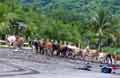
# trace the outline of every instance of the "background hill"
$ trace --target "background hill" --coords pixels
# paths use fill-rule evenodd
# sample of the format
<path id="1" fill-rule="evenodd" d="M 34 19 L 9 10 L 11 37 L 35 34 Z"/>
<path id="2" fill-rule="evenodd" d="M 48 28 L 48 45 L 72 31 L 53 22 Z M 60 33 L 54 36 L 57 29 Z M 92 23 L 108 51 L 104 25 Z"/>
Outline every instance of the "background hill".
<path id="1" fill-rule="evenodd" d="M 83 20 L 87 20 L 85 21 L 89 20 L 89 17 L 95 14 L 95 12 L 101 8 L 105 8 L 109 9 L 109 10 L 112 14 L 116 14 L 119 15 L 120 13 L 120 0 L 26 0 L 22 0 L 22 2 L 28 5 L 29 5 L 34 1 L 34 5 L 42 10 L 43 14 L 51 16 L 55 18 L 59 18 L 65 20 L 71 21 L 72 20 L 80 20 L 84 22 Z M 63 16 L 64 14 L 64 18 Z"/>

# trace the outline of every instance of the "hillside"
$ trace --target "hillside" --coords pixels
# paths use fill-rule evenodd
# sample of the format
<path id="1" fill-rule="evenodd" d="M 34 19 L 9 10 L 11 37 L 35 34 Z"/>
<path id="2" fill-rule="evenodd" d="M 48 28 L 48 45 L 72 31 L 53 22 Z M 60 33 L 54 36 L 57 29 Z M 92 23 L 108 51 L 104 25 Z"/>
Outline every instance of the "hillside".
<path id="1" fill-rule="evenodd" d="M 79 12 L 89 11 L 91 9 L 92 10 L 96 10 L 94 9 L 102 7 L 105 8 L 106 7 L 111 9 L 112 12 L 117 13 L 118 10 L 120 10 L 120 0 L 26 0 L 22 0 L 22 2 L 27 3 L 32 3 L 30 2 L 34 1 L 35 5 L 38 6 L 38 5 L 45 11 L 50 11 L 51 9 L 51 11 L 55 9 L 64 8 L 66 10 L 70 10 L 74 11 Z"/>
<path id="2" fill-rule="evenodd" d="M 22 0 L 22 2 L 28 5 L 29 5 L 33 2 L 35 6 L 42 9 L 43 14 L 45 14 L 56 18 L 59 19 L 71 21 L 72 20 L 89 20 L 88 18 L 93 15 L 95 14 L 95 12 L 101 8 L 106 8 L 110 10 L 112 14 L 116 14 L 119 15 L 120 13 L 120 0 Z"/>

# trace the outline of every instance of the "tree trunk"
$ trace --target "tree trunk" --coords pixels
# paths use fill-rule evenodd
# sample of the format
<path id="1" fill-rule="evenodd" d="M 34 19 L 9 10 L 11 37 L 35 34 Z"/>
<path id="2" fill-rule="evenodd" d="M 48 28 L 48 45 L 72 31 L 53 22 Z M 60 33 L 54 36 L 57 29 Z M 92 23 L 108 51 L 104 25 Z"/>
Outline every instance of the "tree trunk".
<path id="1" fill-rule="evenodd" d="M 99 36 L 99 39 L 97 43 L 98 45 L 97 44 L 97 49 L 100 51 L 102 51 L 102 45 L 101 47 L 102 42 L 102 38 L 103 37 Z"/>

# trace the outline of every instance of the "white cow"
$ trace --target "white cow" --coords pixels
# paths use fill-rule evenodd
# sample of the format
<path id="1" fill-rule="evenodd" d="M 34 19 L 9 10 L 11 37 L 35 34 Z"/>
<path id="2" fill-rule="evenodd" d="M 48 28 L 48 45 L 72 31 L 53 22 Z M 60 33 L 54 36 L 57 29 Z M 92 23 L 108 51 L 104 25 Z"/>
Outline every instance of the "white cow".
<path id="1" fill-rule="evenodd" d="M 9 36 L 8 35 L 7 39 L 9 47 L 9 48 L 14 45 L 15 40 L 16 42 L 16 37 L 13 35 Z"/>

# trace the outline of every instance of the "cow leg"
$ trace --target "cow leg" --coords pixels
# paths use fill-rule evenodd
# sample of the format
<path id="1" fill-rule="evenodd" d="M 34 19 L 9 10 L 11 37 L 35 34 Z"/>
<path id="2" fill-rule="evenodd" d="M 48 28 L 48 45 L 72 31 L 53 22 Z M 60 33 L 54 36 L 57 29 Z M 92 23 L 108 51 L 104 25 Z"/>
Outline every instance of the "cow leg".
<path id="1" fill-rule="evenodd" d="M 48 51 L 46 47 L 44 50 L 44 55 L 47 55 L 47 51 Z"/>
<path id="2" fill-rule="evenodd" d="M 39 49 L 40 54 L 43 54 L 43 48 L 41 46 Z"/>
<path id="3" fill-rule="evenodd" d="M 38 55 L 38 48 L 39 47 L 35 46 L 35 50 Z"/>
<path id="4" fill-rule="evenodd" d="M 56 56 L 60 56 L 60 50 L 58 50 L 56 54 Z"/>
<path id="5" fill-rule="evenodd" d="M 40 49 L 40 52 L 43 56 L 44 54 L 44 48 L 42 46 Z"/>
<path id="6" fill-rule="evenodd" d="M 47 55 L 50 56 L 51 56 L 51 52 L 49 48 L 47 48 Z"/>
<path id="7" fill-rule="evenodd" d="M 52 48 L 50 49 L 51 51 L 51 56 L 55 55 L 54 54 L 54 52 Z"/>

